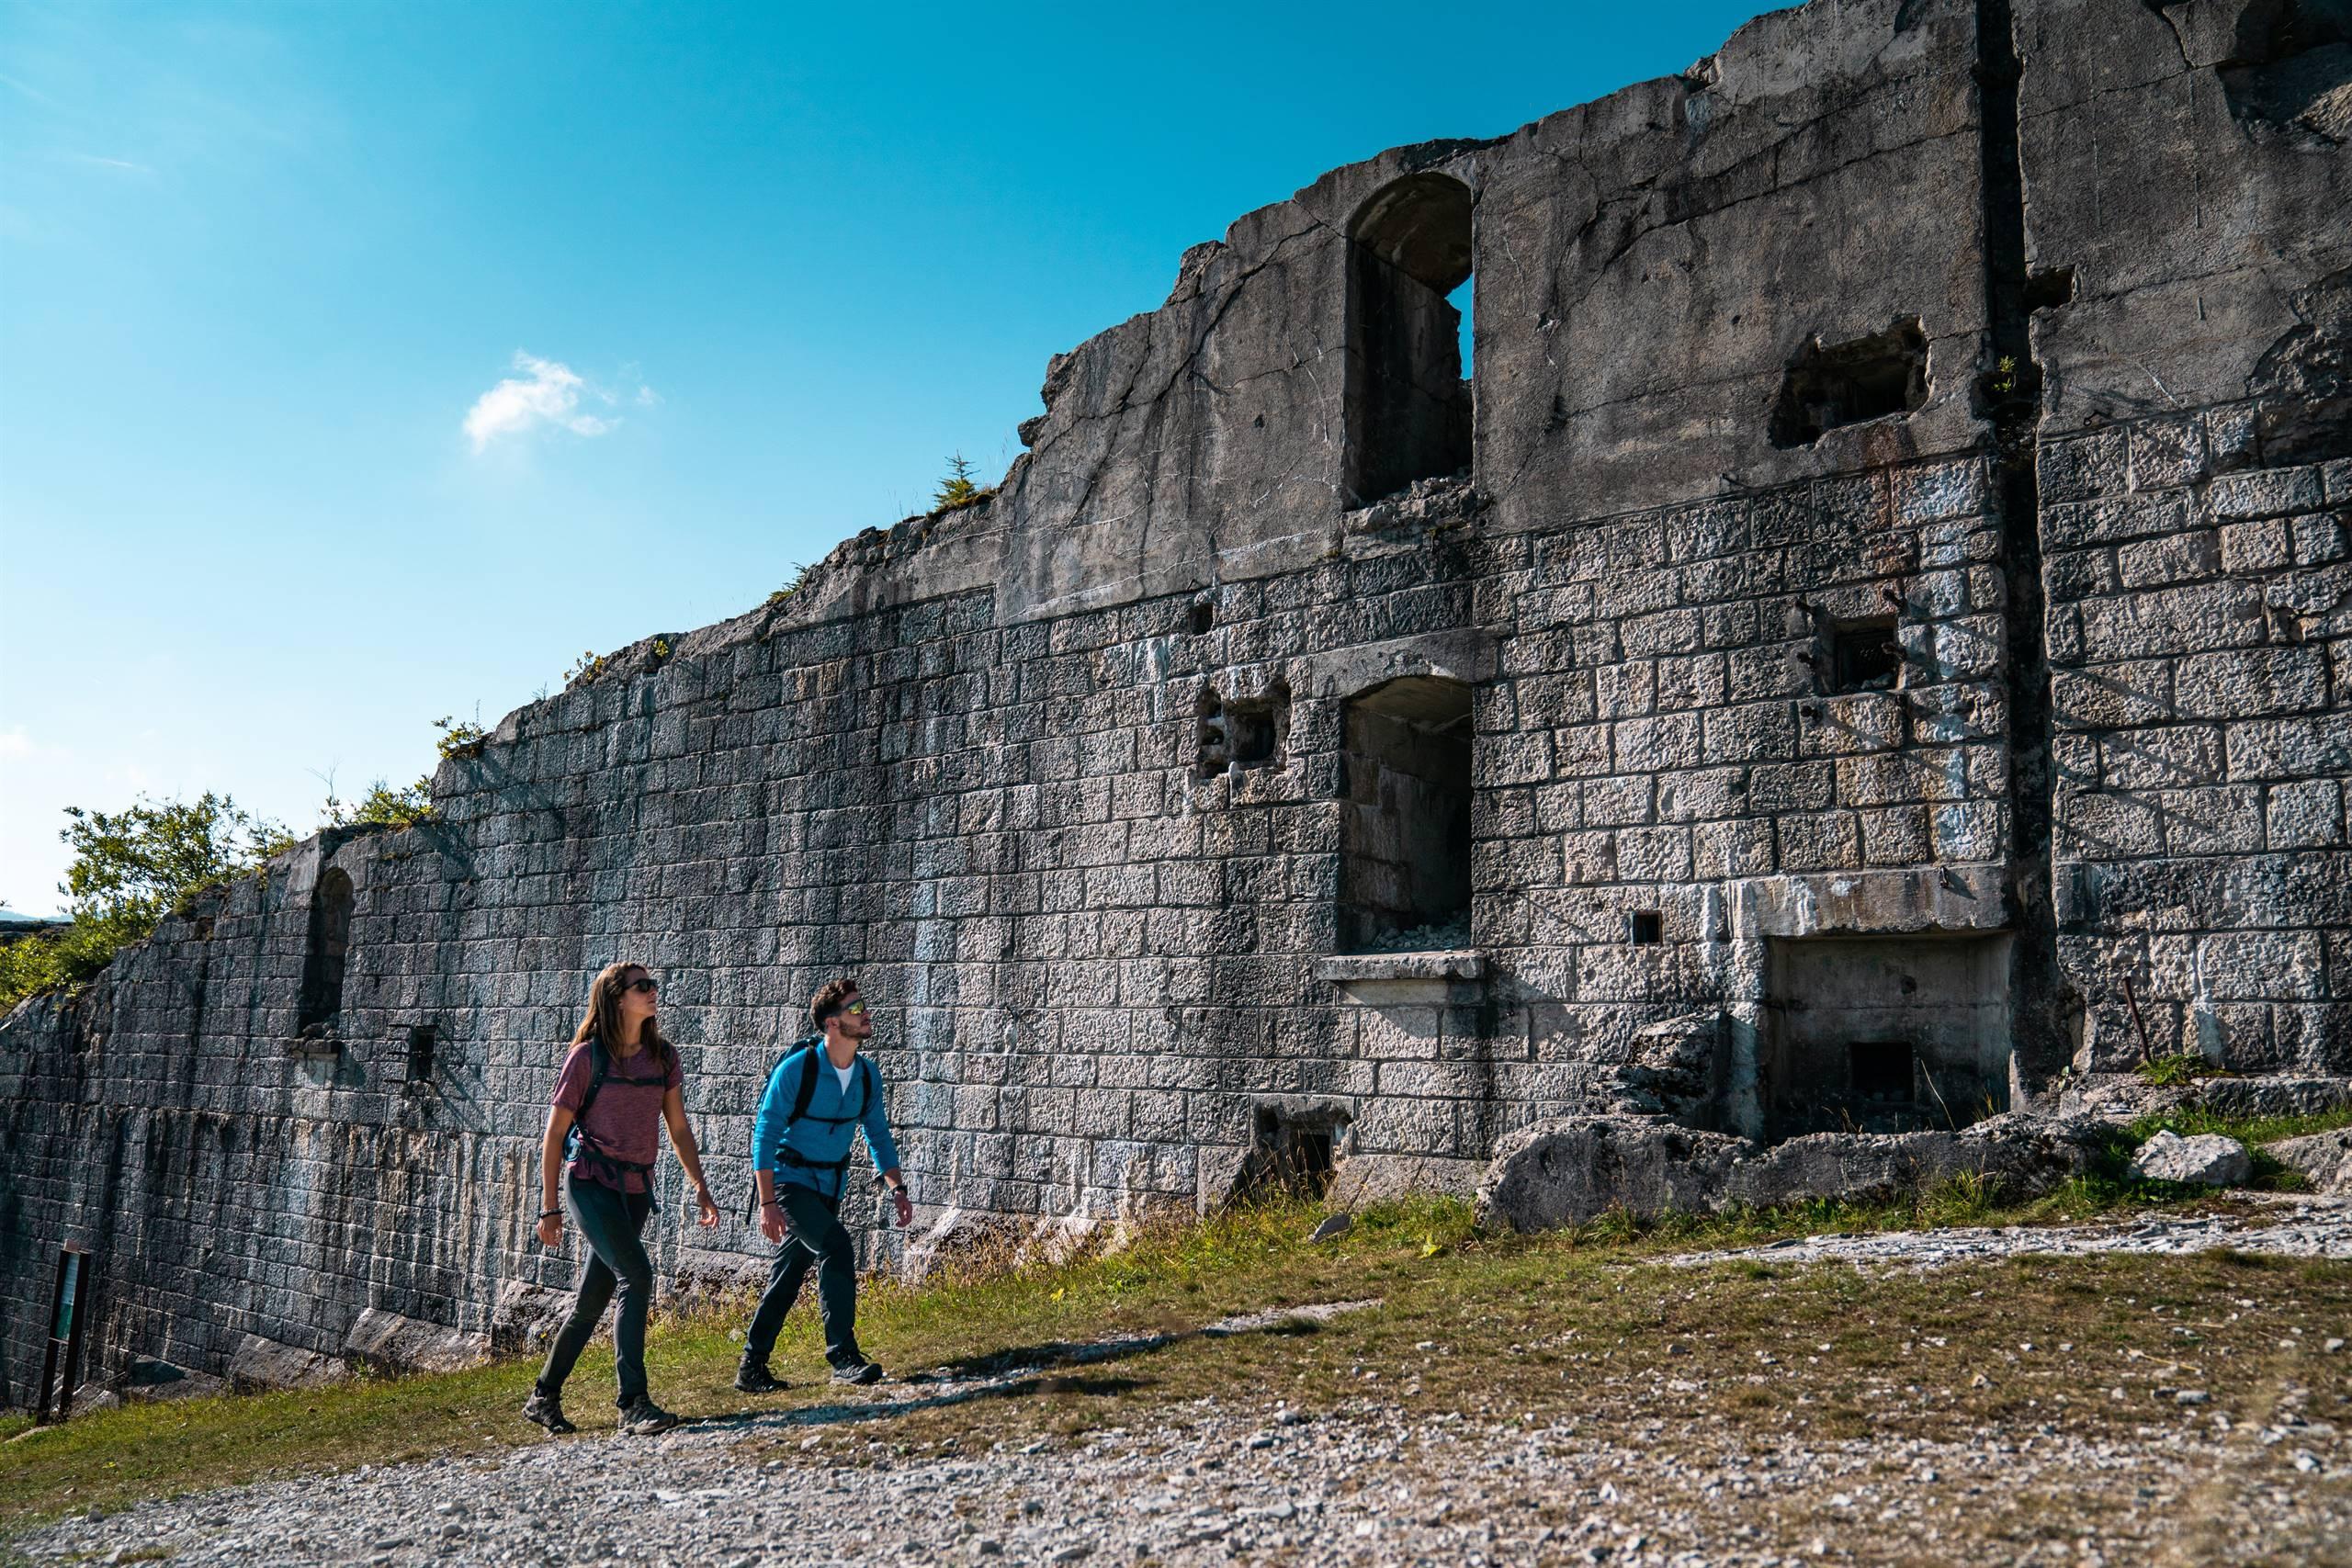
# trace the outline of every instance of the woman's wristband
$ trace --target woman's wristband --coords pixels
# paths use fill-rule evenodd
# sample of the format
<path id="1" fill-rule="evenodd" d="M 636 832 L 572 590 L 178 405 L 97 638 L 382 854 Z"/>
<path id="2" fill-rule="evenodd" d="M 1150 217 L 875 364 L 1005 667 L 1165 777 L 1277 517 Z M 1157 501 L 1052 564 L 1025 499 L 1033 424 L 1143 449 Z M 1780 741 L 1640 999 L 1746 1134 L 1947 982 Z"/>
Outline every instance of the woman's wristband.
<path id="1" fill-rule="evenodd" d="M 550 1208 L 542 1210 L 537 1217 L 541 1220 L 549 1217 L 560 1217 L 563 1212 L 560 1208 Z"/>

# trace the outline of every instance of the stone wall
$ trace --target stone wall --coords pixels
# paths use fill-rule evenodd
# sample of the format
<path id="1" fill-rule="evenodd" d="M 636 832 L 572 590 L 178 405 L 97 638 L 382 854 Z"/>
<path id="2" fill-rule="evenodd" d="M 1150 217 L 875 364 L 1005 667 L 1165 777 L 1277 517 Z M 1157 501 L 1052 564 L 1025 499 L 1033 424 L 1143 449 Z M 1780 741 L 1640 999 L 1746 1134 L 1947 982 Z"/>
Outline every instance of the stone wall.
<path id="1" fill-rule="evenodd" d="M 485 1336 L 502 1290 L 569 1279 L 530 1239 L 537 1126 L 590 975 L 616 957 L 652 965 L 721 1196 L 741 1198 L 755 1091 L 820 980 L 854 971 L 879 1009 L 878 1057 L 925 1223 L 951 1209 L 1058 1225 L 1221 1200 L 1292 1150 L 1332 1148 L 1353 1190 L 1468 1184 L 1498 1137 L 1540 1117 L 1608 1106 L 1649 1029 L 1702 1042 L 1694 1119 L 1753 1134 L 1835 1099 L 1841 1050 L 1883 1051 L 1900 1019 L 1965 1009 L 1984 1111 L 2139 1054 L 2125 980 L 2155 1049 L 2189 1045 L 2245 1071 L 2352 1068 L 2352 909 L 2346 908 L 2346 577 L 2352 169 L 2310 61 L 2266 63 L 2277 8 L 2206 0 L 1883 0 L 1769 15 L 1696 66 L 1485 142 L 1428 143 L 1338 171 L 1185 254 L 1170 300 L 1054 359 L 1024 454 L 989 502 L 853 538 L 795 591 L 721 626 L 646 637 L 439 770 L 432 822 L 406 832 L 324 836 L 186 913 L 77 998 L 37 999 L 0 1025 L 3 1397 L 28 1399 L 56 1246 L 95 1247 L 102 1370 L 139 1354 L 219 1372 L 254 1339 L 329 1357 L 380 1341 L 385 1314 Z M 1356 879 L 1426 859 L 1453 747 L 1468 750 L 1467 935 L 1399 930 L 1443 899 L 1380 906 Z M 694 1232 L 668 1168 L 656 1247 L 666 1274 L 728 1278 L 762 1250 L 743 1226 Z M 1442 311 L 1465 264 L 1477 297 L 1471 466 L 1452 475 Z M 354 900 L 341 993 L 321 1010 L 320 888 L 340 874 Z M 1815 980 L 1831 939 L 1884 972 L 1830 1000 Z M 1921 1032 L 1917 1105 L 1950 1098 Z"/>

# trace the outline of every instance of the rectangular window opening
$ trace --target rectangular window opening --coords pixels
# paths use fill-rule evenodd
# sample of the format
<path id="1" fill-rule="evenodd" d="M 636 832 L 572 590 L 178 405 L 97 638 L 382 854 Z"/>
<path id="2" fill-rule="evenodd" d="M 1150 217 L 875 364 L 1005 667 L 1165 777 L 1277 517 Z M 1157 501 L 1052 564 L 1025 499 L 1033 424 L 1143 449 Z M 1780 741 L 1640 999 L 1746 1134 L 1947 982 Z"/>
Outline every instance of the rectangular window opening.
<path id="1" fill-rule="evenodd" d="M 1431 951 L 1468 946 L 1470 941 L 1473 747 L 1471 687 L 1442 676 L 1396 678 L 1349 699 L 1343 714 L 1340 941 L 1347 953 Z"/>
<path id="2" fill-rule="evenodd" d="M 1280 766 L 1283 763 L 1289 724 L 1289 694 L 1279 686 L 1263 697 L 1227 702 L 1211 690 L 1203 696 L 1198 718 L 1196 772 L 1205 780 L 1224 773 Z"/>
<path id="3" fill-rule="evenodd" d="M 1927 401 L 1927 341 L 1917 317 L 1898 318 L 1884 332 L 1826 346 L 1816 337 L 1806 342 L 1788 368 L 1771 415 L 1770 435 L 1774 445 L 1785 448 L 1811 446 L 1830 429 L 1917 411 Z"/>
<path id="4" fill-rule="evenodd" d="M 1849 1088 L 1855 1098 L 1873 1103 L 1907 1103 L 1914 1099 L 1914 1052 L 1910 1043 L 1900 1041 L 1853 1042 L 1849 1047 Z"/>
<path id="5" fill-rule="evenodd" d="M 433 1075 L 437 1040 L 437 1025 L 424 1024 L 410 1028 L 407 1034 L 406 1082 L 418 1084 L 429 1081 Z"/>
<path id="6" fill-rule="evenodd" d="M 1628 941 L 1634 945 L 1651 945 L 1662 942 L 1663 931 L 1662 913 L 1658 911 L 1633 911 L 1628 918 Z"/>
<path id="7" fill-rule="evenodd" d="M 1261 1105 L 1255 1117 L 1255 1149 L 1241 1188 L 1242 1196 L 1256 1197 L 1272 1193 L 1317 1200 L 1328 1192 L 1335 1174 L 1340 1123 L 1325 1112 L 1298 1117 Z"/>
<path id="8" fill-rule="evenodd" d="M 1892 615 L 1839 623 L 1832 632 L 1830 667 L 1832 689 L 1838 693 L 1893 690 L 1899 685 L 1903 668 L 1902 650 L 1897 637 L 1897 622 Z"/>

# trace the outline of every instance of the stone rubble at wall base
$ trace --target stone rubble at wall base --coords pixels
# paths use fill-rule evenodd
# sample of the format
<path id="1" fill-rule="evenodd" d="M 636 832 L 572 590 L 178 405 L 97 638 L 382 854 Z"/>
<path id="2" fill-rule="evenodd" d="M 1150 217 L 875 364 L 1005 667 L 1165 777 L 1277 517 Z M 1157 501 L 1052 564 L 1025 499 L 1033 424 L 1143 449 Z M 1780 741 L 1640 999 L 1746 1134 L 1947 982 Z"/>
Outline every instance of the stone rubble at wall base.
<path id="1" fill-rule="evenodd" d="M 1621 1115 L 1554 1119 L 1522 1129 L 1504 1140 L 1477 1190 L 1476 1213 L 1480 1224 L 1523 1233 L 1573 1227 L 1615 1212 L 1636 1219 L 1772 1207 L 1809 1201 L 1876 1203 L 1913 1198 L 1955 1179 L 1981 1180 L 1988 1192 L 2009 1197 L 2038 1196 L 2088 1170 L 2109 1140 L 2107 1124 L 2086 1120 L 2059 1120 L 2019 1111 L 1987 1120 L 1958 1132 L 1809 1134 L 1768 1146 L 1725 1134 L 1695 1131 L 1658 1118 Z"/>
<path id="2" fill-rule="evenodd" d="M 2214 1134 L 2184 1136 L 2169 1130 L 2159 1130 L 2136 1154 L 2129 1169 L 2132 1175 L 2143 1179 L 2212 1187 L 2228 1187 L 2244 1183 L 2253 1173 L 2252 1159 L 2244 1145 L 2235 1139 Z"/>

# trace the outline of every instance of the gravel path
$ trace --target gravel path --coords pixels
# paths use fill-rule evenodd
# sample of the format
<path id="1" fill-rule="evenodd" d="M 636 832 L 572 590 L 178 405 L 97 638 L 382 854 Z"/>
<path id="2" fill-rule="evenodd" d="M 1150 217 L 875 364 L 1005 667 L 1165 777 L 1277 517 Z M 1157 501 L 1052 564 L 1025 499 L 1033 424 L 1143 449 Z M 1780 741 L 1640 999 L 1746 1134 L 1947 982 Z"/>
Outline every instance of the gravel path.
<path id="1" fill-rule="evenodd" d="M 2254 1561 L 2352 1563 L 2352 1443 L 2331 1423 L 2305 1416 L 2313 1386 L 2340 1387 L 2352 1358 L 2336 1341 L 2309 1344 L 2286 1377 L 2229 1419 L 2188 1400 L 2159 1398 L 2129 1439 L 2066 1435 L 2052 1424 L 1982 1427 L 1957 1440 L 1761 1438 L 1678 1420 L 1672 1381 L 1574 1421 L 1511 1420 L 1490 1411 L 1408 1419 L 1397 1406 L 1368 1398 L 1312 1416 L 1257 1395 L 1162 1405 L 1141 1426 L 972 1452 L 899 1455 L 880 1441 L 810 1453 L 825 1438 L 912 1404 L 971 1399 L 1035 1371 L 1008 1366 L 985 1378 L 909 1380 L 808 1408 L 703 1422 L 653 1440 L 585 1435 L 487 1457 L 378 1467 L 143 1505 L 103 1519 L 73 1519 L 6 1543 L 33 1562 L 159 1560 L 186 1563 L 693 1563 L 722 1568 L 853 1562 L 1193 1564 L 1241 1559 L 1328 1562 L 1721 1564 L 2035 1561 L 2078 1565 Z M 2023 1253 L 2242 1249 L 2352 1257 L 2352 1203 L 2279 1204 L 2273 1224 L 2164 1219 L 2127 1229 L 1984 1230 L 1808 1240 L 1678 1261 L 1745 1258 L 1929 1267 Z M 1212 1334 L 1260 1328 L 1293 1314 L 1267 1313 L 1211 1325 Z M 1302 1310 L 1323 1317 L 1379 1305 L 1352 1301 Z M 1097 1348 L 1105 1359 L 1158 1343 L 1127 1339 Z M 781 1458 L 746 1458 L 745 1442 L 784 1445 Z"/>
<path id="2" fill-rule="evenodd" d="M 1928 1269 L 2024 1256 L 2079 1256 L 2112 1253 L 2185 1254 L 2221 1248 L 2271 1255 L 2352 1258 L 2352 1199 L 2270 1199 L 2250 1216 L 2159 1216 L 2132 1226 L 1973 1227 L 1792 1238 L 1755 1247 L 1684 1254 L 1670 1260 L 1678 1266 L 1691 1267 L 1744 1258 L 1790 1263 L 1846 1262 L 1857 1265 Z"/>

